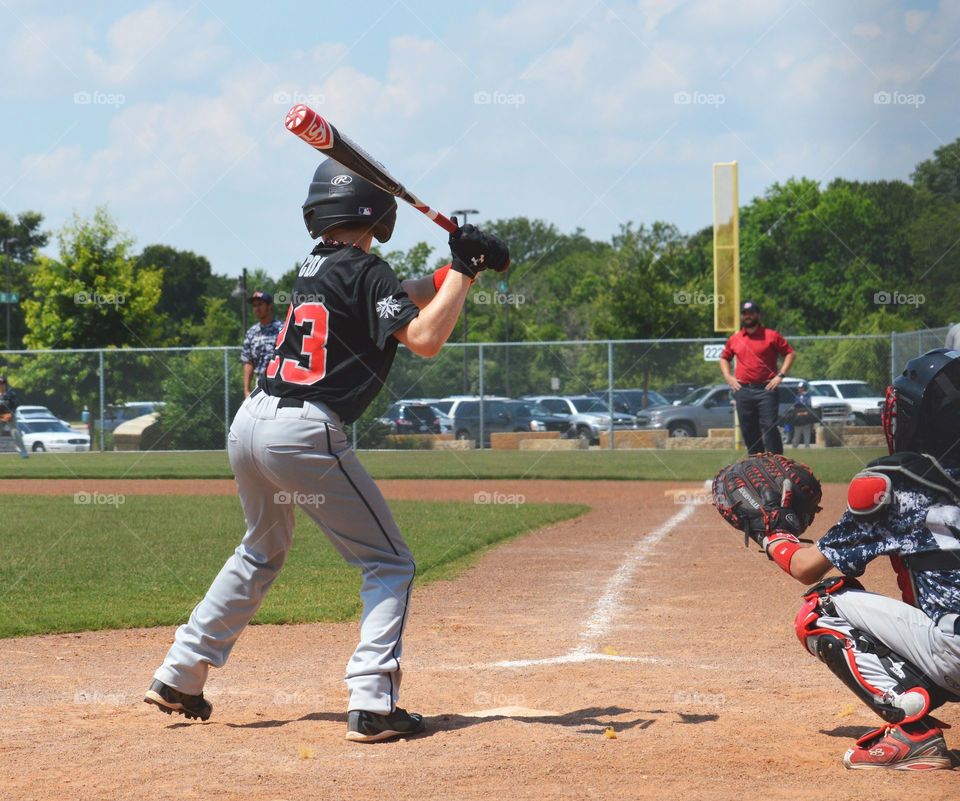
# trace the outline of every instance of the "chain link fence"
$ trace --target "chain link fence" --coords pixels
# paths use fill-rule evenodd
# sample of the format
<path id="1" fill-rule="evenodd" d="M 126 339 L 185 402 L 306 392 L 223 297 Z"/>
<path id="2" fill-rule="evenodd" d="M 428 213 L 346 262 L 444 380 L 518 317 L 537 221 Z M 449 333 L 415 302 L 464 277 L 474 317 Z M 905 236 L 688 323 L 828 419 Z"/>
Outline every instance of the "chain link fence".
<path id="1" fill-rule="evenodd" d="M 459 395 L 480 396 L 486 399 L 595 394 L 618 409 L 625 397 L 618 394 L 626 389 L 637 407 L 679 400 L 697 387 L 720 382 L 718 362 L 724 338 L 701 339 L 527 342 L 511 343 L 449 343 L 435 359 L 423 360 L 401 347 L 383 391 L 353 428 L 354 442 L 361 447 L 385 447 L 387 427 L 377 421 L 397 400 L 438 399 Z M 71 424 L 90 428 L 93 450 L 113 450 L 113 432 L 123 421 L 154 411 L 160 418 L 140 447 L 155 449 L 223 449 L 231 420 L 243 398 L 239 347 L 34 351 L 0 351 L 0 366 L 18 392 L 21 404 L 43 406 Z M 788 337 L 798 354 L 791 375 L 809 380 L 841 379 L 865 381 L 879 393 L 912 357 L 944 344 L 947 328 L 884 335 Z"/>
<path id="2" fill-rule="evenodd" d="M 939 327 L 941 328 L 925 329 L 895 334 L 891 338 L 891 371 L 894 377 L 900 374 L 909 360 L 933 349 L 945 347 L 947 337 L 950 327 Z"/>

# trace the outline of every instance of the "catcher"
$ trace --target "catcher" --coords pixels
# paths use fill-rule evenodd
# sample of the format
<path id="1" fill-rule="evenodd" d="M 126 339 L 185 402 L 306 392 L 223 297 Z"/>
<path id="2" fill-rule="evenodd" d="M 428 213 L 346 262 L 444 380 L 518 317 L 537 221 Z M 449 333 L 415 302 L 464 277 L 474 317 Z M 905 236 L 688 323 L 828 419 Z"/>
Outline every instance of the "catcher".
<path id="1" fill-rule="evenodd" d="M 912 360 L 888 390 L 882 421 L 891 455 L 877 460 L 854 477 L 848 488 L 848 510 L 812 548 L 797 540 L 819 511 L 820 485 L 807 467 L 770 453 L 751 457 L 724 468 L 713 481 L 714 502 L 722 516 L 759 544 L 780 568 L 809 587 L 795 622 L 798 639 L 886 723 L 862 737 L 843 756 L 847 769 L 947 770 L 954 766 L 939 723 L 930 713 L 947 702 L 960 702 L 960 451 L 960 352 L 938 349 Z M 890 557 L 903 597 L 901 601 L 866 591 L 857 579 L 870 561 L 881 556 Z M 821 579 L 834 567 L 843 575 Z"/>

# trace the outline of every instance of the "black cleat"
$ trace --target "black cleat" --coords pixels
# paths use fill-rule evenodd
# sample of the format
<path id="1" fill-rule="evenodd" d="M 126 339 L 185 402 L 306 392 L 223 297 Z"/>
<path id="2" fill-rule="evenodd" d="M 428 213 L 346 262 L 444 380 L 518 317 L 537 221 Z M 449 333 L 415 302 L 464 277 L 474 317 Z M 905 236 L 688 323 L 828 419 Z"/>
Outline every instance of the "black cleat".
<path id="1" fill-rule="evenodd" d="M 169 714 L 176 712 L 182 714 L 189 719 L 199 719 L 204 722 L 209 718 L 212 712 L 212 704 L 203 698 L 203 694 L 197 695 L 187 695 L 155 679 L 150 686 L 144 697 L 144 703 L 156 705 L 160 711 Z"/>
<path id="2" fill-rule="evenodd" d="M 358 742 L 375 742 L 397 737 L 412 735 L 422 731 L 424 727 L 424 722 L 421 715 L 414 713 L 409 713 L 398 706 L 390 715 L 383 715 L 363 710 L 353 710 L 348 712 L 348 731 L 346 735 L 347 740 Z"/>

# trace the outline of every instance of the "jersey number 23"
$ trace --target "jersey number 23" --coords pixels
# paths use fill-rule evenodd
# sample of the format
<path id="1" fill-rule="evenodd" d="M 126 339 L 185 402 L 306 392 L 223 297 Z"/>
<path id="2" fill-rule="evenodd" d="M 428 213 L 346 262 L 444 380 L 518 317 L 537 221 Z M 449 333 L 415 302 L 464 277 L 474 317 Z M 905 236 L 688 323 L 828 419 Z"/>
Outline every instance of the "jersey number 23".
<path id="1" fill-rule="evenodd" d="M 312 385 L 324 377 L 326 370 L 326 347 L 328 335 L 328 311 L 324 304 L 312 302 L 295 306 L 291 305 L 283 326 L 277 337 L 276 347 L 279 352 L 291 328 L 295 328 L 301 336 L 300 359 L 282 357 L 279 353 L 272 358 L 265 372 L 268 378 L 276 378 L 278 374 L 283 381 L 293 384 Z"/>

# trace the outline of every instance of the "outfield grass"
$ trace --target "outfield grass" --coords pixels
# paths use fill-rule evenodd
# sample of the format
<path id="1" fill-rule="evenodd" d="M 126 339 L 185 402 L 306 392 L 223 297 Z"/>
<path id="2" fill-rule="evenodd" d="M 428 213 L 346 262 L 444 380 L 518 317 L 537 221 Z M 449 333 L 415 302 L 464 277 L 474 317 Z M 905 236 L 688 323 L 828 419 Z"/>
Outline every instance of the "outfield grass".
<path id="1" fill-rule="evenodd" d="M 441 451 L 360 451 L 360 459 L 375 478 L 445 478 L 454 479 L 489 478 L 522 479 L 652 479 L 686 481 L 704 480 L 743 453 L 721 450 L 665 451 L 591 451 L 582 452 L 488 451 L 447 452 Z M 14 454 L 0 459 L 0 478 L 232 478 L 225 451 L 210 452 L 119 452 L 33 455 L 29 460 L 21 460 Z M 809 464 L 824 482 L 846 482 L 867 462 L 885 453 L 883 449 L 835 449 L 787 450 L 787 455 L 796 457 Z"/>
<path id="2" fill-rule="evenodd" d="M 4 531 L 0 539 L 0 637 L 45 633 L 166 625 L 184 622 L 242 536 L 244 524 L 238 501 L 231 497 L 186 496 L 182 497 L 127 496 L 121 505 L 75 505 L 72 497 L 4 496 Z M 418 562 L 418 586 L 455 575 L 492 544 L 584 512 L 585 506 L 561 504 L 482 505 L 398 500 L 390 504 Z M 298 509 L 296 537 L 288 560 L 254 622 L 281 623 L 348 620 L 359 613 L 359 572 L 345 564 L 320 531 Z"/>

